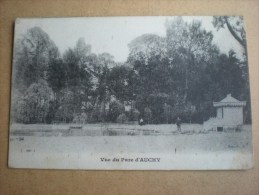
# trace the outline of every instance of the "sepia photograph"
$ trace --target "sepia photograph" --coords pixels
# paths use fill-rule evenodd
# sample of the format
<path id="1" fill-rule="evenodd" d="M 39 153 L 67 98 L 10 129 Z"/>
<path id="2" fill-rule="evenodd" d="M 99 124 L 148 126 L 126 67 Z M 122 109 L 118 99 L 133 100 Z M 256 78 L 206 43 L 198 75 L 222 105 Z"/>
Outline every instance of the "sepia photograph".
<path id="1" fill-rule="evenodd" d="M 249 66 L 245 27 L 245 19 L 241 16 L 138 16 L 134 17 L 90 17 L 58 18 L 16 18 L 13 52 L 13 56 L 9 145 L 9 168 L 54 169 L 130 170 L 217 170 L 248 169 L 253 167 L 251 104 L 249 78 Z"/>

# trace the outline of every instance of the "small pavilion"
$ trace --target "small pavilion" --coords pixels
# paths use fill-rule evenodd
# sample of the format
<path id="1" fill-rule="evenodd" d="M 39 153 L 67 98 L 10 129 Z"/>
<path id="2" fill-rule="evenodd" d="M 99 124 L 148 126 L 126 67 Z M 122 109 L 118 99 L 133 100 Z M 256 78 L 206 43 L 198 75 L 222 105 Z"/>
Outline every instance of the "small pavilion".
<path id="1" fill-rule="evenodd" d="M 231 96 L 231 94 L 228 94 L 224 99 L 219 102 L 213 102 L 213 105 L 216 109 L 216 117 L 213 117 L 208 120 L 204 122 L 204 128 L 205 130 L 209 130 L 222 131 L 228 129 L 236 129 L 238 126 L 243 125 L 243 109 L 246 105 L 246 101 L 240 101 Z"/>

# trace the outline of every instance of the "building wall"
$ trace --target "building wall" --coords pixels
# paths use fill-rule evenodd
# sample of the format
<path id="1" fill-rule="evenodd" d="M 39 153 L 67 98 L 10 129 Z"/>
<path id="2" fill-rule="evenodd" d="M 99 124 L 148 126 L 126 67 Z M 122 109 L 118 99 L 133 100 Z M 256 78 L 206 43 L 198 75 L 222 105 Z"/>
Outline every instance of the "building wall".
<path id="1" fill-rule="evenodd" d="M 221 108 L 217 108 L 217 118 L 222 119 L 223 125 L 239 125 L 243 124 L 243 107 L 225 107 Z M 223 119 L 222 116 L 222 108 L 223 110 Z"/>
<path id="2" fill-rule="evenodd" d="M 217 107 L 217 117 L 218 119 L 222 119 L 224 115 L 224 113 L 222 117 L 222 111 L 223 107 L 219 107 L 218 109 Z"/>

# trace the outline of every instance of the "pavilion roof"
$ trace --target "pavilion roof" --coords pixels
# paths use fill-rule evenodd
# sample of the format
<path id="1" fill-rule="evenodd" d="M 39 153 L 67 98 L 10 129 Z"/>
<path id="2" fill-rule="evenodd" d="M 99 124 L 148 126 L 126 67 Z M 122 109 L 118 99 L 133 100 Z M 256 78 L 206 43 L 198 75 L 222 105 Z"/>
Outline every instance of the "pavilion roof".
<path id="1" fill-rule="evenodd" d="M 242 107 L 246 105 L 246 101 L 240 101 L 231 96 L 231 94 L 228 94 L 226 97 L 219 102 L 213 102 L 213 106 L 216 107 Z"/>

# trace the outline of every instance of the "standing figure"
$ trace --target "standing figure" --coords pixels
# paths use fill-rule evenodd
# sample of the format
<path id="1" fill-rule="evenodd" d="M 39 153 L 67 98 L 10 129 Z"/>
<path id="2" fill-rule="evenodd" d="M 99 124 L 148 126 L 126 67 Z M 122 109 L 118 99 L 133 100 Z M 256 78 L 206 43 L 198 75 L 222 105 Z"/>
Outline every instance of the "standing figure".
<path id="1" fill-rule="evenodd" d="M 181 132 L 181 119 L 178 117 L 176 121 L 177 129 L 177 130 Z"/>

